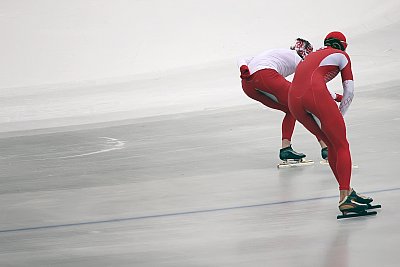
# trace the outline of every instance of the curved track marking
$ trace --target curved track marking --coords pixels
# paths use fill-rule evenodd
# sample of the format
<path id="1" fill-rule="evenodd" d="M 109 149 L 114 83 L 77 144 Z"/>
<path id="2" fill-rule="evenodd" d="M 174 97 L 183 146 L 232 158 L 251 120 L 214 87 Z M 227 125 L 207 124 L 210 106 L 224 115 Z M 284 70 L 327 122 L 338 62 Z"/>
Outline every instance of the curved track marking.
<path id="1" fill-rule="evenodd" d="M 107 141 L 106 143 L 112 145 L 112 147 L 111 148 L 103 149 L 91 152 L 74 155 L 67 156 L 61 157 L 57 157 L 57 159 L 63 159 L 72 158 L 83 157 L 92 155 L 97 154 L 108 152 L 115 150 L 123 149 L 125 145 L 125 141 L 121 141 L 115 138 L 105 137 L 98 137 L 104 139 L 108 140 Z"/>

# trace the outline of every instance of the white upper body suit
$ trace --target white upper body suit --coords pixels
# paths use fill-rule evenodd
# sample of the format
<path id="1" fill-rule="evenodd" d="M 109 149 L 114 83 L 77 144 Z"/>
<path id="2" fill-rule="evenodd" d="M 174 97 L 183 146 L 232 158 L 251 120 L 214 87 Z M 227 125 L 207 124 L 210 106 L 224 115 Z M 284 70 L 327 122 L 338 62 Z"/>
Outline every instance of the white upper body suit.
<path id="1" fill-rule="evenodd" d="M 271 69 L 275 70 L 284 77 L 286 77 L 294 73 L 297 66 L 302 60 L 302 59 L 295 50 L 287 49 L 271 49 L 263 52 L 253 57 L 244 58 L 238 59 L 238 68 L 243 65 L 247 65 L 251 74 L 263 69 Z"/>

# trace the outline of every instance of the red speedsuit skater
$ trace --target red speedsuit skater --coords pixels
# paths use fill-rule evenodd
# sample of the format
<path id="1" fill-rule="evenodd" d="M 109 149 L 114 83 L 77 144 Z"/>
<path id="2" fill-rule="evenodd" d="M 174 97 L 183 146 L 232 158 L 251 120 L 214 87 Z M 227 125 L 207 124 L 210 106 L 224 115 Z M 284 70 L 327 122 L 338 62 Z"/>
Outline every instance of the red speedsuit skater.
<path id="1" fill-rule="evenodd" d="M 351 102 L 353 97 L 354 84 L 350 58 L 346 52 L 329 47 L 327 47 L 310 54 L 304 61 L 299 64 L 296 70 L 289 93 L 288 105 L 293 116 L 301 123 L 313 134 L 320 138 L 327 144 L 329 153 L 328 157 L 330 166 L 338 182 L 340 190 L 350 190 L 351 169 L 352 165 L 350 152 L 346 134 L 346 128 L 343 116 Z M 341 73 L 344 92 L 339 109 L 326 85 L 327 82 L 336 77 L 339 72 Z"/>
<path id="2" fill-rule="evenodd" d="M 286 139 L 290 141 L 292 137 L 296 121 L 290 112 L 288 106 L 288 93 L 290 86 L 290 82 L 287 80 L 275 70 L 271 69 L 264 69 L 256 72 L 248 79 L 242 79 L 242 87 L 244 92 L 251 98 L 258 101 L 267 106 L 273 109 L 280 110 L 286 113 L 282 123 L 282 140 Z M 265 93 L 269 93 L 269 97 L 257 90 L 257 88 Z M 276 97 L 276 101 L 272 100 Z"/>

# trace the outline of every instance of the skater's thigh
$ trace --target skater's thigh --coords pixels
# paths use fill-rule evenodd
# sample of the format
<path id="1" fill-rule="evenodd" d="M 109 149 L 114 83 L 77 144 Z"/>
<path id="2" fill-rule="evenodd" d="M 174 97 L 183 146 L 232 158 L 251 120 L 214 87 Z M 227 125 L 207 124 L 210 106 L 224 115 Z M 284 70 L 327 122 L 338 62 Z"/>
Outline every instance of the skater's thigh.
<path id="1" fill-rule="evenodd" d="M 257 101 L 270 108 L 282 111 L 289 114 L 289 110 L 287 106 L 277 102 L 278 101 L 264 92 L 266 91 L 256 88 L 256 86 L 253 81 L 242 80 L 242 87 L 245 94 L 251 98 Z"/>
<path id="2" fill-rule="evenodd" d="M 329 141 L 324 133 L 321 129 L 319 125 L 319 121 L 315 119 L 308 110 L 313 107 L 311 107 L 304 104 L 306 102 L 304 98 L 308 96 L 305 92 L 309 91 L 305 88 L 302 94 L 289 94 L 289 106 L 291 113 L 295 118 L 298 121 L 319 140 L 323 140 L 328 146 Z"/>
<path id="3" fill-rule="evenodd" d="M 342 115 L 336 103 L 332 98 L 327 88 L 325 82 L 321 91 L 321 88 L 313 89 L 312 94 L 313 99 L 307 97 L 307 105 L 309 105 L 308 110 L 312 115 L 315 121 L 317 121 L 320 128 L 325 135 L 329 140 L 330 143 L 339 145 L 347 143 L 346 132 L 346 128 L 344 120 Z"/>
<path id="4" fill-rule="evenodd" d="M 348 146 L 345 123 L 343 117 L 338 109 L 336 110 L 332 110 L 332 112 L 329 118 L 327 119 L 322 119 L 322 130 L 325 134 L 329 140 L 335 147 L 344 146 Z"/>
<path id="5" fill-rule="evenodd" d="M 258 74 L 260 81 L 257 88 L 275 96 L 278 102 L 284 106 L 288 106 L 288 95 L 291 84 L 288 80 L 287 81 L 284 77 L 274 70 L 270 69 L 266 69 L 258 72 Z"/>

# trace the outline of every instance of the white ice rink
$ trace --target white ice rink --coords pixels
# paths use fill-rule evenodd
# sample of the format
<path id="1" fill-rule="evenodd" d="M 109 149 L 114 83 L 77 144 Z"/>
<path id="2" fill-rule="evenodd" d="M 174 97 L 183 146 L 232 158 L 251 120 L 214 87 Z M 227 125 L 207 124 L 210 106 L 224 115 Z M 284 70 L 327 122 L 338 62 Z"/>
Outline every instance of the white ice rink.
<path id="1" fill-rule="evenodd" d="M 395 0 L 379 1 L 296 2 L 285 0 L 281 1 L 175 0 L 96 1 L 2 0 L 0 4 L 0 97 L 0 266 L 316 266 L 355 267 L 400 266 L 400 216 L 396 208 L 400 199 L 400 184 L 396 164 L 399 155 L 400 109 L 399 76 L 400 2 Z M 318 142 L 298 123 L 293 138 L 294 148 L 316 161 L 314 166 L 277 170 L 282 113 L 268 109 L 243 94 L 236 62 L 238 56 L 255 54 L 265 49 L 290 46 L 297 37 L 309 39 L 317 49 L 331 30 L 340 30 L 347 35 L 355 80 L 355 98 L 346 116 L 348 134 L 353 160 L 360 168 L 353 170 L 352 185 L 360 192 L 371 196 L 383 206 L 376 216 L 336 221 L 338 196 L 337 184 L 329 168 L 319 164 L 320 152 Z M 340 93 L 340 76 L 327 85 Z"/>

